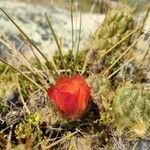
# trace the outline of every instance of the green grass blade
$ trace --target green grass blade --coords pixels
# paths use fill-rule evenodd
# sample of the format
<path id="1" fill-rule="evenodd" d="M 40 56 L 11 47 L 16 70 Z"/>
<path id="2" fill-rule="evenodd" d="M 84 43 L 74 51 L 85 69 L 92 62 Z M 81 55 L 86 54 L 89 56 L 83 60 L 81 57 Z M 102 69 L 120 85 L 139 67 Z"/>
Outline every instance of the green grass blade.
<path id="1" fill-rule="evenodd" d="M 66 69 L 67 70 L 66 64 L 65 64 L 62 52 L 61 48 L 56 35 L 54 30 L 49 19 L 47 14 L 45 14 L 45 17 L 47 21 L 51 31 L 53 35 L 58 48 L 61 59 L 63 66 L 65 70 L 65 73 L 67 73 Z"/>
<path id="2" fill-rule="evenodd" d="M 77 58 L 80 46 L 81 36 L 81 32 L 82 22 L 81 11 L 80 13 L 80 20 L 79 31 L 79 35 L 78 40 L 76 53 L 75 58 L 74 64 L 77 60 Z"/>
<path id="3" fill-rule="evenodd" d="M 74 27 L 73 14 L 73 0 L 71 0 L 70 4 L 71 3 L 70 7 L 71 5 L 71 12 L 70 10 L 71 14 L 71 23 L 72 37 L 72 51 L 71 62 L 72 62 L 74 55 L 73 56 L 74 44 Z"/>

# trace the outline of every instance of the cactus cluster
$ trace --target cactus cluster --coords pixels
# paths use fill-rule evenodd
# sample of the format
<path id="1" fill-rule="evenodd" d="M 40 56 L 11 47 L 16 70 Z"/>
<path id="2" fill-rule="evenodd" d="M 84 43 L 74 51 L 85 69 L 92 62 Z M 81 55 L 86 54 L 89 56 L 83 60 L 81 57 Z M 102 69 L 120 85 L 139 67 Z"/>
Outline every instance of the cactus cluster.
<path id="1" fill-rule="evenodd" d="M 98 75 L 94 74 L 96 75 L 90 75 L 87 80 L 89 85 L 90 85 L 91 89 L 91 94 L 92 98 L 94 101 L 98 106 L 101 112 L 101 117 L 100 121 L 104 122 L 103 123 L 103 124 L 107 124 L 110 120 L 111 122 L 111 117 L 110 113 L 111 109 L 111 104 L 114 96 L 114 92 L 111 89 L 111 82 L 105 77 L 103 77 L 97 74 Z"/>
<path id="2" fill-rule="evenodd" d="M 133 30 L 134 24 L 132 13 L 133 12 L 129 9 L 112 9 L 114 10 L 110 10 L 107 15 L 103 22 L 98 28 L 95 33 L 93 41 L 93 48 L 94 58 L 92 57 L 93 55 L 91 55 L 91 62 L 89 62 L 89 65 L 93 66 L 93 62 L 95 64 L 97 64 L 97 60 L 100 60 L 101 58 L 106 52 L 108 50 L 116 44 L 122 39 L 126 36 Z M 105 62 L 104 62 L 106 67 L 110 66 L 120 55 L 126 48 L 130 44 L 130 40 L 131 36 L 130 36 L 127 38 L 122 42 L 111 52 L 104 58 Z M 96 55 L 96 59 L 95 57 Z"/>
<path id="3" fill-rule="evenodd" d="M 87 80 L 92 89 L 94 95 L 95 94 L 100 94 L 104 93 L 104 90 L 107 94 L 106 90 L 110 90 L 111 86 L 111 85 L 110 81 L 106 78 L 101 76 L 98 74 L 92 74 L 94 75 L 90 75 Z"/>
<path id="4" fill-rule="evenodd" d="M 115 120 L 115 124 L 118 130 L 119 131 L 127 130 L 131 132 L 135 135 L 139 137 L 141 137 L 145 136 L 150 125 L 150 90 L 148 89 L 143 89 L 145 88 L 138 85 L 131 84 L 128 84 L 127 83 L 123 86 L 119 87 L 118 88 L 116 92 L 116 96 L 113 101 L 112 109 L 112 113 Z"/>

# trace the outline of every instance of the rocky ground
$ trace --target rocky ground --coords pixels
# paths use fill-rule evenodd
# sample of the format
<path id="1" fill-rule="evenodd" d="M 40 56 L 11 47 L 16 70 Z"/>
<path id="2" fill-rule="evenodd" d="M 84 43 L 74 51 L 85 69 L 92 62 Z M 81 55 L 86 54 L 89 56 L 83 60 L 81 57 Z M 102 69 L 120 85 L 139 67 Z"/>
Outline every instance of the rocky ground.
<path id="1" fill-rule="evenodd" d="M 45 0 L 42 4 L 36 1 L 36 3 L 31 3 L 31 1 L 27 1 L 13 0 L 14 1 L 6 0 L 1 0 L 0 3 L 1 8 L 9 14 L 13 19 L 27 34 L 36 44 L 38 46 L 39 46 L 43 53 L 47 54 L 52 53 L 55 49 L 56 51 L 56 45 L 45 18 L 44 14 L 47 13 L 50 18 L 51 21 L 57 35 L 59 39 L 63 44 L 64 50 L 71 49 L 72 35 L 70 11 L 61 8 L 54 5 L 51 5 L 51 3 L 45 3 Z M 81 49 L 91 33 L 93 33 L 98 25 L 102 22 L 105 16 L 104 14 L 88 13 L 83 12 L 82 15 L 81 39 L 80 40 Z M 0 20 L 1 38 L 4 33 L 5 33 L 10 41 L 14 44 L 17 49 L 20 49 L 20 47 L 23 47 L 23 42 L 20 38 L 20 34 L 19 32 L 14 26 L 5 16 L 1 11 L 0 13 Z M 78 41 L 78 40 L 80 21 L 80 16 L 79 12 L 75 14 L 74 15 L 74 39 L 76 45 Z M 1 40 L 0 42 L 0 55 L 8 55 L 7 48 L 4 46 L 4 42 L 3 45 Z M 147 21 L 144 30 L 146 34 L 149 30 L 149 21 Z M 142 13 L 137 13 L 137 18 L 141 18 L 145 15 L 145 11 L 143 12 L 142 10 Z M 25 52 L 30 48 L 25 47 L 26 48 L 22 48 Z M 28 51 L 28 55 L 30 55 L 29 53 Z"/>
<path id="2" fill-rule="evenodd" d="M 63 42 L 64 49 L 68 49 L 71 48 L 71 44 L 70 44 L 72 40 L 71 38 L 72 36 L 70 12 L 66 10 L 59 8 L 53 6 L 49 4 L 45 4 L 31 3 L 16 1 L 10 2 L 12 1 L 1 0 L 0 3 L 1 8 L 11 16 L 14 20 L 27 34 L 36 44 L 38 46 L 39 46 L 44 53 L 49 54 L 51 48 L 51 52 L 56 47 L 55 44 L 54 39 L 47 24 L 44 14 L 47 13 L 50 18 L 50 19 L 58 37 L 58 38 L 62 40 Z M 105 16 L 100 14 L 82 13 L 81 41 L 81 45 L 83 45 L 83 41 L 86 41 L 90 33 L 94 31 L 98 24 L 101 23 Z M 20 34 L 14 26 L 5 16 L 1 11 L 0 14 L 0 29 L 6 34 L 10 41 L 14 43 L 17 48 L 20 48 L 23 42 L 19 39 Z M 79 30 L 80 20 L 80 14 L 78 13 L 74 15 L 74 26 L 75 42 L 77 42 Z M 4 51 L 6 51 L 6 47 L 1 43 L 0 42 L 0 47 L 1 55 L 5 53 Z M 27 49 L 26 47 L 25 50 Z"/>

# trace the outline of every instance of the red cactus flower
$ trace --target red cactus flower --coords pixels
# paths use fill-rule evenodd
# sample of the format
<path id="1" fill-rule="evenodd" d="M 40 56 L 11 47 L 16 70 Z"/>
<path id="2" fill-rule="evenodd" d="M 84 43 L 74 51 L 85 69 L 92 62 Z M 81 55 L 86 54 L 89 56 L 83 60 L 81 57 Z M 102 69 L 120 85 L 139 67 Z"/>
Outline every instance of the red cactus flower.
<path id="1" fill-rule="evenodd" d="M 84 78 L 81 75 L 77 74 L 71 77 L 66 76 L 62 77 L 59 77 L 57 81 L 56 80 L 56 85 L 48 89 L 48 95 L 52 102 L 55 106 L 60 114 L 67 119 L 75 120 L 76 119 L 80 118 L 85 110 L 88 104 L 89 99 L 90 95 L 90 89 Z"/>

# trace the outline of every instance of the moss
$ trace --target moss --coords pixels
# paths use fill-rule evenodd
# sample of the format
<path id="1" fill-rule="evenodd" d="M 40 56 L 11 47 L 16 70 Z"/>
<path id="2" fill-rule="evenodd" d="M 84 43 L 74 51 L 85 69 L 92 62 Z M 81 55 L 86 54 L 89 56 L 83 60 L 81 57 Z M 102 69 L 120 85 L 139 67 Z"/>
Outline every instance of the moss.
<path id="1" fill-rule="evenodd" d="M 39 128 L 40 120 L 41 120 L 41 116 L 37 113 L 32 113 L 27 116 L 25 118 L 22 122 L 17 125 L 15 129 L 15 132 L 17 139 L 23 140 L 22 139 L 26 140 L 31 138 L 35 140 L 38 138 L 38 140 L 42 139 L 42 134 Z"/>
<path id="2" fill-rule="evenodd" d="M 18 78 L 18 82 L 20 86 L 22 95 L 25 99 L 28 97 L 29 93 L 30 93 L 36 89 L 36 87 L 22 75 L 19 75 Z M 36 79 L 35 77 L 34 81 Z"/>
<path id="3" fill-rule="evenodd" d="M 10 91 L 16 88 L 16 84 L 14 76 L 15 71 L 11 69 L 11 68 L 6 65 L 2 63 L 0 63 L 0 87 L 3 87 L 1 88 L 0 89 L 0 99 L 2 100 L 11 93 L 10 92 Z"/>
<path id="4" fill-rule="evenodd" d="M 0 103 L 0 109 L 1 115 L 2 115 L 6 114 L 9 110 L 9 107 L 3 104 L 5 103 L 1 102 Z"/>

